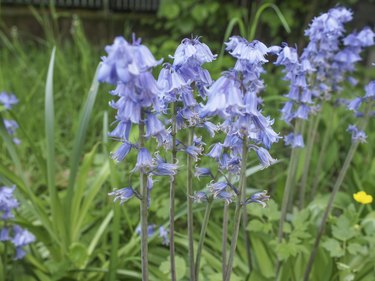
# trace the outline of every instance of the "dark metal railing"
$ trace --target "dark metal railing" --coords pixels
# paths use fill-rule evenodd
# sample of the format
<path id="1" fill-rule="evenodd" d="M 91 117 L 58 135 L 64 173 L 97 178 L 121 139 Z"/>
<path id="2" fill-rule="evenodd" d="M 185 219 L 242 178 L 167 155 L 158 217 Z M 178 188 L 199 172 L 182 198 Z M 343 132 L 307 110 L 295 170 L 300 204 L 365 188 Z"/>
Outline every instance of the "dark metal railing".
<path id="1" fill-rule="evenodd" d="M 114 12 L 156 12 L 159 6 L 160 0 L 53 0 L 55 8 L 72 9 L 106 10 Z M 1 6 L 26 6 L 30 5 L 38 7 L 49 7 L 51 0 L 0 0 Z"/>

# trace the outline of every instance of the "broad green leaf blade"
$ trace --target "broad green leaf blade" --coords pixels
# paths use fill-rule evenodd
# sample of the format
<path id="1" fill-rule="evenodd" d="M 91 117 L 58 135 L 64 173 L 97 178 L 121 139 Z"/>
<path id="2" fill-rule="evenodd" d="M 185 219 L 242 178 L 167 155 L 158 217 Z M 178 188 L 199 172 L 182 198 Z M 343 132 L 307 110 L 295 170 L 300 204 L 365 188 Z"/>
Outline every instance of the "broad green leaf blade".
<path id="1" fill-rule="evenodd" d="M 53 74 L 54 70 L 55 54 L 56 50 L 54 46 L 51 55 L 47 76 L 45 91 L 45 128 L 46 140 L 47 174 L 47 181 L 50 198 L 50 203 L 52 214 L 52 224 L 54 225 L 54 229 L 59 235 L 64 243 L 65 247 L 67 247 L 66 239 L 67 237 L 65 230 L 64 221 L 64 216 L 61 209 L 61 204 L 58 195 L 55 180 L 56 167 L 55 166 L 56 161 L 55 157 L 55 153 L 54 118 L 55 120 L 54 104 L 53 97 L 54 99 L 53 88 Z"/>
<path id="2" fill-rule="evenodd" d="M 99 65 L 94 76 L 87 98 L 83 107 L 80 113 L 79 121 L 79 125 L 77 131 L 74 141 L 71 157 L 69 181 L 68 186 L 68 193 L 66 199 L 66 204 L 68 213 L 69 211 L 68 220 L 68 225 L 71 225 L 72 218 L 71 207 L 71 203 L 73 200 L 75 184 L 75 180 L 77 175 L 81 156 L 82 155 L 83 147 L 91 115 L 97 95 L 98 91 L 99 83 L 97 79 L 97 75 L 99 67 Z"/>
<path id="3" fill-rule="evenodd" d="M 72 218 L 71 221 L 73 229 L 79 217 L 81 216 L 80 211 L 80 207 L 84 197 L 85 189 L 87 188 L 88 184 L 89 175 L 90 171 L 92 172 L 93 165 L 94 159 L 96 155 L 98 145 L 95 145 L 91 151 L 85 155 L 85 156 L 76 179 L 74 197 L 72 198 L 71 209 L 71 214 Z M 73 236 L 71 238 L 71 242 L 78 242 L 80 237 Z M 80 233 L 78 228 L 72 233 Z"/>

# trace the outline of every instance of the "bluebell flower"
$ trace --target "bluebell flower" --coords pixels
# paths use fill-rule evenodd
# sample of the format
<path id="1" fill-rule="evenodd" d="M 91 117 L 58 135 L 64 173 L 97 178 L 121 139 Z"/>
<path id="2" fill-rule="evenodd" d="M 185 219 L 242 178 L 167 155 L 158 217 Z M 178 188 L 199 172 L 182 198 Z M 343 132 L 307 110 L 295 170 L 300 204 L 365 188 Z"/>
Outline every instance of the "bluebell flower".
<path id="1" fill-rule="evenodd" d="M 214 196 L 219 193 L 225 191 L 228 186 L 228 183 L 223 181 L 219 182 L 211 182 L 208 187 L 209 187 L 210 192 L 214 194 Z"/>
<path id="2" fill-rule="evenodd" d="M 208 197 L 206 192 L 202 191 L 197 191 L 199 192 L 194 192 L 194 193 L 191 197 L 193 201 L 193 202 L 198 203 L 202 203 L 202 202 L 204 203 L 208 201 Z"/>
<path id="3" fill-rule="evenodd" d="M 162 176 L 172 176 L 176 175 L 178 167 L 178 165 L 176 164 L 168 163 L 161 157 L 157 153 L 153 171 L 152 172 L 153 175 Z"/>
<path id="4" fill-rule="evenodd" d="M 362 103 L 362 98 L 360 97 L 356 97 L 358 98 L 353 99 L 347 106 L 348 109 L 353 111 L 356 112 L 357 112 Z"/>
<path id="5" fill-rule="evenodd" d="M 11 239 L 11 238 L 9 234 L 9 228 L 7 227 L 3 227 L 0 232 L 0 241 L 7 241 Z"/>
<path id="6" fill-rule="evenodd" d="M 14 94 L 8 94 L 5 92 L 1 92 L 0 95 L 0 104 L 4 106 L 5 108 L 9 110 L 12 109 L 13 105 L 17 104 L 18 102 L 18 100 Z"/>
<path id="7" fill-rule="evenodd" d="M 241 62 L 241 60 L 247 61 L 247 63 L 254 64 L 261 62 L 267 62 L 264 56 L 268 53 L 268 47 L 261 42 L 256 40 L 249 42 L 243 38 L 236 36 L 229 38 L 229 42 L 225 43 L 227 45 L 226 49 L 232 56 L 236 58 Z"/>
<path id="8" fill-rule="evenodd" d="M 119 199 L 121 205 L 125 202 L 134 197 L 134 196 L 138 197 L 132 187 L 124 187 L 126 188 L 118 189 L 107 194 L 110 196 L 114 196 L 114 202 L 118 201 Z"/>
<path id="9" fill-rule="evenodd" d="M 4 186 L 0 188 L 0 213 L 2 213 L 2 219 L 7 220 L 14 217 L 12 213 L 14 209 L 18 208 L 19 204 L 17 200 L 14 196 L 13 193 L 15 189 L 15 186 L 9 187 Z"/>
<path id="10" fill-rule="evenodd" d="M 113 45 L 107 46 L 105 49 L 107 53 L 107 57 L 102 58 L 102 63 L 99 69 L 98 76 L 98 80 L 101 82 L 106 82 L 112 84 L 116 84 L 120 81 L 126 83 L 130 81 L 132 75 L 137 75 L 154 67 L 161 63 L 161 61 L 156 61 L 150 51 L 144 45 L 140 44 L 140 40 L 132 39 L 134 40 L 133 44 L 129 44 L 123 37 L 116 37 L 114 41 Z"/>
<path id="11" fill-rule="evenodd" d="M 151 169 L 153 166 L 153 162 L 152 157 L 149 151 L 145 148 L 140 148 L 138 153 L 136 165 L 133 171 L 142 171 L 142 173 L 148 173 Z"/>
<path id="12" fill-rule="evenodd" d="M 14 233 L 14 237 L 12 238 L 12 242 L 16 248 L 16 255 L 15 259 L 18 260 L 18 259 L 22 259 L 25 255 L 26 254 L 22 247 L 24 247 L 31 243 L 35 241 L 35 237 L 33 234 L 17 225 L 14 225 L 13 228 Z"/>
<path id="13" fill-rule="evenodd" d="M 155 233 L 155 226 L 157 225 L 153 224 L 150 224 L 152 225 L 148 225 L 147 230 L 147 236 L 150 237 Z M 141 227 L 142 226 L 138 225 L 135 230 L 135 232 L 137 235 L 141 235 Z"/>
<path id="14" fill-rule="evenodd" d="M 194 172 L 195 177 L 199 178 L 198 179 L 202 176 L 206 176 L 213 177 L 211 170 L 209 168 L 201 167 L 197 167 L 196 165 L 195 170 L 195 174 Z"/>
<path id="15" fill-rule="evenodd" d="M 13 120 L 4 119 L 4 125 L 9 135 L 13 136 L 16 132 L 16 131 L 19 127 L 17 122 Z"/>
<path id="16" fill-rule="evenodd" d="M 146 132 L 145 137 L 148 138 L 152 136 L 156 139 L 160 147 L 160 145 L 168 146 L 171 141 L 171 137 L 170 133 L 165 127 L 163 123 L 157 118 L 155 114 L 149 113 L 147 116 L 145 123 L 146 127 Z"/>
<path id="17" fill-rule="evenodd" d="M 348 132 L 352 134 L 352 141 L 354 142 L 358 142 L 362 143 L 366 142 L 367 136 L 364 131 L 360 130 L 354 125 L 349 125 L 347 129 Z"/>
<path id="18" fill-rule="evenodd" d="M 284 137 L 284 141 L 286 146 L 290 146 L 293 148 L 302 148 L 304 147 L 304 143 L 303 138 L 301 134 L 297 134 L 291 133 Z"/>
<path id="19" fill-rule="evenodd" d="M 197 146 L 193 145 L 191 146 L 187 146 L 184 150 L 189 156 L 193 158 L 195 162 L 199 160 L 199 157 L 202 153 L 202 148 L 201 146 Z"/>
<path id="20" fill-rule="evenodd" d="M 173 55 L 174 60 L 173 65 L 183 65 L 188 63 L 201 65 L 208 62 L 212 62 L 216 57 L 218 55 L 213 55 L 211 51 L 207 45 L 199 41 L 199 38 L 190 39 L 184 38 L 178 47 L 175 52 L 174 57 Z"/>
<path id="21" fill-rule="evenodd" d="M 123 142 L 121 146 L 115 151 L 117 152 L 111 153 L 111 157 L 117 162 L 119 162 L 123 160 L 128 154 L 130 151 L 132 147 L 132 144 L 126 141 L 124 142 Z"/>
<path id="22" fill-rule="evenodd" d="M 162 226 L 160 226 L 159 229 L 159 237 L 163 239 L 163 240 L 162 244 L 168 246 L 170 241 L 169 240 L 169 234 L 167 229 Z"/>
<path id="23" fill-rule="evenodd" d="M 371 81 L 365 88 L 366 93 L 364 97 L 367 99 L 373 99 L 371 100 L 375 99 L 375 81 Z"/>
<path id="24" fill-rule="evenodd" d="M 234 195 L 232 193 L 224 191 L 220 191 L 222 192 L 218 192 L 214 194 L 214 198 L 217 199 L 219 199 L 224 200 L 226 204 L 230 204 L 233 200 Z"/>
<path id="25" fill-rule="evenodd" d="M 215 144 L 214 144 L 211 150 L 207 155 L 208 156 L 217 160 L 219 160 L 220 159 L 223 152 L 223 145 L 221 143 L 217 143 Z"/>
<path id="26" fill-rule="evenodd" d="M 268 167 L 276 162 L 276 160 L 272 158 L 268 151 L 268 150 L 265 149 L 261 147 L 259 147 L 255 149 L 257 155 L 260 162 L 264 169 Z"/>
<path id="27" fill-rule="evenodd" d="M 255 193 L 248 198 L 245 202 L 246 205 L 250 203 L 255 203 L 260 204 L 264 209 L 267 205 L 266 203 L 270 198 L 270 196 L 268 195 L 266 190 L 263 190 L 265 191 Z"/>

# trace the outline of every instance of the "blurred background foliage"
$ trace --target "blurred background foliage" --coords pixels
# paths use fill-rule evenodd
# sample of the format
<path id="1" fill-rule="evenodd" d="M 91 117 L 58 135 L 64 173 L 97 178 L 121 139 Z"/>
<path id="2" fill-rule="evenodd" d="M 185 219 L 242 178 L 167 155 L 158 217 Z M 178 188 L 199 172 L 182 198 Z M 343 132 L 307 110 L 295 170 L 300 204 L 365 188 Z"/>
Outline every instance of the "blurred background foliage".
<path id="1" fill-rule="evenodd" d="M 111 43 L 115 35 L 123 35 L 129 39 L 134 31 L 158 58 L 168 61 L 183 37 L 199 36 L 216 54 L 220 53 L 229 23 L 236 18 L 249 28 L 259 7 L 266 3 L 276 4 L 291 29 L 289 34 L 271 9 L 266 9 L 261 15 L 254 37 L 269 46 L 283 42 L 303 48 L 305 44 L 304 30 L 312 18 L 336 5 L 336 1 L 314 1 L 305 2 L 296 0 L 252 1 L 187 0 L 183 1 L 161 0 L 157 11 L 150 13 L 127 12 L 110 14 L 80 10 L 61 9 L 52 6 L 0 6 L 0 90 L 14 93 L 21 102 L 8 114 L 20 124 L 18 135 L 23 143 L 15 148 L 22 167 L 18 170 L 5 142 L 0 143 L 0 171 L 2 184 L 17 183 L 19 200 L 24 202 L 17 217 L 17 222 L 36 233 L 37 239 L 25 261 L 14 263 L 10 271 L 10 280 L 104 280 L 107 275 L 110 257 L 115 250 L 117 280 L 140 280 L 140 258 L 139 239 L 134 231 L 139 221 L 137 201 L 131 201 L 117 210 L 106 194 L 111 190 L 126 185 L 135 155 L 130 155 L 126 162 L 116 165 L 108 159 L 114 145 L 105 135 L 110 130 L 114 112 L 108 108 L 110 86 L 100 85 L 91 114 L 85 118 L 88 125 L 80 151 L 74 155 L 75 139 L 82 125 L 81 110 L 93 95 L 89 92 L 104 46 Z M 277 164 L 250 177 L 248 181 L 248 192 L 268 189 L 273 199 L 269 208 L 260 210 L 257 206 L 249 206 L 251 240 L 253 248 L 254 270 L 249 280 L 273 280 L 274 259 L 278 254 L 291 270 L 283 272 L 284 280 L 297 280 L 308 251 L 330 190 L 350 144 L 350 138 L 345 130 L 353 117 L 344 110 L 327 104 L 318 129 L 318 142 L 314 147 L 312 168 L 318 163 L 321 140 L 325 134 L 329 135 L 326 161 L 322 163 L 320 178 L 309 177 L 310 184 L 318 180 L 319 190 L 308 198 L 310 203 L 304 210 L 290 209 L 288 229 L 290 234 L 284 244 L 277 244 L 275 235 L 290 150 L 280 142 L 272 148 L 272 155 L 281 161 Z M 370 250 L 375 246 L 375 213 L 370 209 L 358 216 L 359 206 L 354 204 L 351 195 L 359 190 L 374 190 L 375 174 L 375 160 L 374 156 L 375 126 L 373 121 L 368 128 L 368 144 L 360 146 L 345 180 L 342 192 L 336 201 L 334 216 L 329 221 L 332 232 L 328 232 L 313 272 L 313 280 L 353 280 L 372 281 L 374 269 L 367 260 L 375 259 Z M 51 202 L 48 196 L 49 181 L 46 160 L 50 156 L 45 148 L 48 141 L 55 144 L 55 182 L 60 201 L 66 200 L 71 172 L 76 171 L 75 191 L 80 190 L 75 219 L 80 225 L 69 230 L 73 238 L 70 244 L 59 246 L 53 240 L 62 241 L 64 234 L 47 233 L 48 224 L 58 224 L 48 219 L 44 223 L 35 211 L 35 205 L 44 210 L 47 218 L 51 210 Z M 208 229 L 207 246 L 203 252 L 202 275 L 207 280 L 218 280 L 221 266 L 220 246 L 222 215 L 222 203 L 215 203 Z M 282 73 L 270 63 L 264 76 L 266 88 L 263 94 L 265 113 L 275 119 L 275 127 L 282 135 L 289 129 L 279 118 L 279 110 L 287 92 L 287 83 L 282 80 Z M 186 259 L 186 225 L 185 190 L 177 189 L 176 251 L 179 280 L 187 280 Z M 153 189 L 150 221 L 158 225 L 166 225 L 168 221 L 168 179 L 160 178 Z M 168 280 L 168 248 L 154 235 L 150 240 L 150 273 L 153 280 Z M 55 129 L 51 140 L 45 133 L 45 85 L 52 47 L 56 46 L 53 86 Z M 368 25 L 374 28 L 375 1 L 344 0 L 339 3 L 354 10 L 354 22 L 349 25 L 349 30 Z M 368 67 L 375 58 L 373 47 L 355 74 L 361 83 L 353 88 L 347 87 L 343 94 L 362 96 L 364 85 L 375 78 L 375 70 Z M 240 237 L 233 280 L 243 280 L 247 270 L 243 238 Z M 232 58 L 224 57 L 207 66 L 215 79 L 224 70 L 234 65 Z M 204 207 L 195 205 L 196 230 L 203 218 Z M 241 28 L 235 23 L 231 34 L 241 34 Z M 194 182 L 197 190 L 208 182 L 203 180 Z M 113 220 L 114 211 L 120 213 L 117 228 Z M 35 203 L 29 200 L 27 188 L 36 196 Z M 120 240 L 118 248 L 110 249 L 116 237 Z M 352 229 L 348 237 L 341 234 L 348 229 Z M 248 165 L 255 166 L 258 160 L 253 159 Z M 78 168 L 70 162 L 77 158 Z M 79 208 L 90 207 L 84 212 Z M 361 269 L 361 263 L 368 267 Z M 301 177 L 302 167 L 297 177 Z"/>

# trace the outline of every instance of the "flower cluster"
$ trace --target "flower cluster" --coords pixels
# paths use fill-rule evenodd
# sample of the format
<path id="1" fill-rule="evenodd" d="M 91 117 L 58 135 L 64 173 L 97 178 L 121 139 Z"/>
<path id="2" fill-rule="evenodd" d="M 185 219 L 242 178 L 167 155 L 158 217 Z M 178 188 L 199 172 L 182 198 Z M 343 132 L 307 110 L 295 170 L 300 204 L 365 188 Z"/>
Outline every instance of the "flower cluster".
<path id="1" fill-rule="evenodd" d="M 168 147 L 171 139 L 170 134 L 158 117 L 162 110 L 162 105 L 160 102 L 160 88 L 152 73 L 152 69 L 162 62 L 155 59 L 147 47 L 141 44 L 141 40 L 133 37 L 133 41 L 130 45 L 123 37 L 117 37 L 114 41 L 113 45 L 106 47 L 107 56 L 102 58 L 103 61 L 98 72 L 98 80 L 116 85 L 116 88 L 110 93 L 118 98 L 116 101 L 111 101 L 110 106 L 117 110 L 116 119 L 117 127 L 108 135 L 122 142 L 120 147 L 111 156 L 118 162 L 122 161 L 129 153 L 132 149 L 136 149 L 138 152 L 136 164 L 132 172 L 140 171 L 140 172 L 148 175 L 147 186 L 150 191 L 153 185 L 152 175 L 167 175 L 172 176 L 176 174 L 177 165 L 173 164 L 169 164 L 157 154 L 153 157 L 143 142 L 140 144 L 141 138 L 147 139 L 154 137 L 160 146 Z M 120 201 L 121 204 L 134 196 L 141 198 L 130 186 L 110 193 L 115 199 Z M 129 137 L 133 125 L 138 125 L 140 129 L 146 129 L 138 138 L 139 143 Z"/>
<path id="2" fill-rule="evenodd" d="M 133 38 L 133 44 L 128 43 L 123 37 L 118 37 L 114 40 L 114 44 L 106 47 L 107 57 L 104 57 L 98 75 L 98 80 L 116 85 L 116 89 L 110 93 L 119 98 L 115 101 L 110 102 L 110 106 L 117 110 L 116 120 L 117 126 L 109 135 L 121 141 L 122 143 L 121 147 L 113 154 L 113 158 L 118 161 L 122 161 L 130 151 L 133 148 L 139 149 L 139 158 L 142 158 L 147 152 L 145 148 L 141 148 L 130 140 L 130 132 L 133 124 L 145 124 L 146 130 L 145 138 L 155 137 L 160 145 L 167 145 L 169 135 L 161 121 L 157 117 L 160 107 L 158 96 L 159 90 L 156 82 L 151 72 L 152 68 L 162 63 L 156 60 L 146 46 L 142 45 L 140 40 Z M 151 160 L 146 163 L 142 163 L 151 166 Z M 137 166 L 143 165 L 137 162 Z"/>
<path id="3" fill-rule="evenodd" d="M 360 117 L 364 117 L 369 118 L 373 116 L 375 112 L 374 109 L 375 103 L 374 105 L 375 97 L 375 81 L 371 81 L 365 88 L 365 95 L 362 97 L 358 97 L 352 100 L 347 102 L 347 108 L 355 113 L 355 116 Z M 367 139 L 366 133 L 362 130 L 358 129 L 356 125 L 349 125 L 347 131 L 352 134 L 352 142 L 366 142 L 366 137 Z M 364 103 L 369 105 L 366 111 L 361 110 L 361 107 Z"/>
<path id="4" fill-rule="evenodd" d="M 284 66 L 285 80 L 290 81 L 290 92 L 285 96 L 289 99 L 284 105 L 281 111 L 283 120 L 289 124 L 294 119 L 300 119 L 307 120 L 309 115 L 319 110 L 320 105 L 318 101 L 330 99 L 332 92 L 337 93 L 341 91 L 340 83 L 342 83 L 347 74 L 351 72 L 355 69 L 355 63 L 361 60 L 360 54 L 364 48 L 374 45 L 374 33 L 367 27 L 359 32 L 354 32 L 343 38 L 345 30 L 344 24 L 352 20 L 352 11 L 341 7 L 336 7 L 314 19 L 304 34 L 309 37 L 310 41 L 300 57 L 298 56 L 297 49 L 284 44 L 281 48 L 274 48 L 273 52 L 279 55 L 275 64 Z M 285 144 L 294 147 L 304 147 L 303 140 L 301 135 L 292 133 L 285 137 Z M 354 108 L 359 105 L 360 100 L 356 99 L 350 106 Z M 352 84 L 357 83 L 353 77 L 347 77 Z"/>
<path id="5" fill-rule="evenodd" d="M 207 90 L 208 101 L 203 107 L 200 114 L 201 118 L 213 117 L 217 116 L 226 120 L 218 126 L 226 135 L 224 141 L 213 144 L 207 155 L 218 162 L 220 170 L 238 175 L 242 162 L 247 160 L 242 158 L 242 152 L 243 148 L 254 150 L 262 166 L 267 167 L 275 162 L 268 151 L 273 143 L 278 141 L 280 137 L 272 130 L 273 120 L 269 117 L 265 117 L 260 108 L 262 101 L 258 95 L 264 87 L 263 81 L 260 77 L 264 70 L 262 66 L 267 60 L 265 57 L 269 50 L 263 43 L 256 40 L 250 42 L 238 36 L 232 36 L 226 44 L 226 49 L 237 61 L 233 69 L 223 73 L 221 77 L 210 86 Z M 237 193 L 233 185 L 228 181 L 212 183 L 209 187 L 209 189 L 214 198 L 222 199 L 229 203 L 232 201 L 232 197 Z M 200 198 L 195 201 L 203 201 Z"/>
<path id="6" fill-rule="evenodd" d="M 282 65 L 286 68 L 284 70 L 285 75 L 284 79 L 290 82 L 290 91 L 286 96 L 288 99 L 281 111 L 283 120 L 289 124 L 294 119 L 300 119 L 307 120 L 311 112 L 312 96 L 312 91 L 308 88 L 307 77 L 314 71 L 308 59 L 300 59 L 298 56 L 297 49 L 284 44 L 280 50 L 279 50 L 277 59 L 275 63 L 277 65 Z M 301 137 L 297 136 L 289 136 L 288 141 L 293 147 L 298 147 L 300 143 L 298 139 Z"/>
<path id="7" fill-rule="evenodd" d="M 1 92 L 0 95 L 0 113 L 1 111 L 1 104 L 5 110 L 11 110 L 15 104 L 16 105 L 18 102 L 18 100 L 14 94 L 8 94 L 5 92 Z M 22 142 L 19 139 L 15 137 L 16 131 L 19 127 L 17 122 L 14 120 L 5 119 L 4 118 L 3 123 L 9 135 L 13 137 L 13 142 L 18 145 Z"/>
<path id="8" fill-rule="evenodd" d="M 9 187 L 4 186 L 0 188 L 0 213 L 2 214 L 3 226 L 0 232 L 0 241 L 9 241 L 15 246 L 16 250 L 15 259 L 22 259 L 26 254 L 24 250 L 24 247 L 31 243 L 35 241 L 35 236 L 28 231 L 15 224 L 11 225 L 10 219 L 14 218 L 13 210 L 17 209 L 19 205 L 18 201 L 14 197 L 13 193 L 15 189 L 15 186 Z"/>

